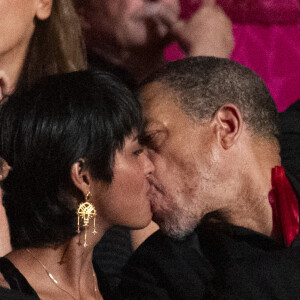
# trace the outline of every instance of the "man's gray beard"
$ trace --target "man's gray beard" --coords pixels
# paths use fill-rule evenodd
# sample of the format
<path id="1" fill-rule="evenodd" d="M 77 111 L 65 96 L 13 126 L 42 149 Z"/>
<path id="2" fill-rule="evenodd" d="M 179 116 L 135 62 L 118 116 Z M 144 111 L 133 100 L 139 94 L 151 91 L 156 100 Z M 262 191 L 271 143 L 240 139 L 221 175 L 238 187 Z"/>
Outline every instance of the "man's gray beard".
<path id="1" fill-rule="evenodd" d="M 188 207 L 180 208 L 179 207 L 173 208 L 173 210 L 163 214 L 162 219 L 156 220 L 154 219 L 158 224 L 163 233 L 164 233 L 172 238 L 179 240 L 183 239 L 186 236 L 193 232 L 199 223 L 201 218 L 197 213 L 197 211 L 193 204 Z"/>

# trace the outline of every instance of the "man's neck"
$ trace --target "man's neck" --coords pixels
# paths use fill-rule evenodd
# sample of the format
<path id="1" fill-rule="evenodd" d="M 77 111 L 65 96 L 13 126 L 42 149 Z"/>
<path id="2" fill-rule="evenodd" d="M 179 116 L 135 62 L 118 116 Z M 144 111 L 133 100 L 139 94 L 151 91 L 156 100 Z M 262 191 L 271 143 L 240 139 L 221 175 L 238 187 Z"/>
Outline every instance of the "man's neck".
<path id="1" fill-rule="evenodd" d="M 271 169 L 281 164 L 278 145 L 265 143 L 257 144 L 252 148 L 256 150 L 249 153 L 249 163 L 244 165 L 240 171 L 241 177 L 240 189 L 236 199 L 234 199 L 235 203 L 227 213 L 228 220 L 232 224 L 245 227 L 261 233 L 268 236 L 271 236 L 273 225 L 272 209 L 269 200 L 269 193 L 272 187 L 271 182 Z"/>

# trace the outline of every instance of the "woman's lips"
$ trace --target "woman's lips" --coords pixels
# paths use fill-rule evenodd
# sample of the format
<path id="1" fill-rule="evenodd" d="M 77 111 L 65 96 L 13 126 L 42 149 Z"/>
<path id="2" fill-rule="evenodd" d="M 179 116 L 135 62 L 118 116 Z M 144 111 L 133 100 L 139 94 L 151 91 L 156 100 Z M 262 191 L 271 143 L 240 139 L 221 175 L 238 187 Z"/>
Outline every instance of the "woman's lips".
<path id="1" fill-rule="evenodd" d="M 159 193 L 157 189 L 154 184 L 150 184 L 150 187 L 148 191 L 147 195 L 150 201 L 151 211 L 153 214 L 156 210 L 157 205 L 156 205 L 158 198 L 158 193 Z"/>

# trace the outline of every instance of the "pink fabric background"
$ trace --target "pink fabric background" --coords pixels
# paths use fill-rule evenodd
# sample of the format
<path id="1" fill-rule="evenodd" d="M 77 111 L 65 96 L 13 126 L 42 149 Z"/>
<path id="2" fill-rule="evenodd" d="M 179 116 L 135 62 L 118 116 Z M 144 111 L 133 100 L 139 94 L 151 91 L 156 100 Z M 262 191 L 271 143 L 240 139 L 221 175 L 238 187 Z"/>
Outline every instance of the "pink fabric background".
<path id="1" fill-rule="evenodd" d="M 299 0 L 217 0 L 217 3 L 221 5 L 233 22 L 233 28 L 235 40 L 235 47 L 233 51 L 231 59 L 240 63 L 250 68 L 262 77 L 269 89 L 277 105 L 279 112 L 285 109 L 292 103 L 300 98 L 300 6 Z M 201 0 L 181 0 L 182 11 L 180 16 L 185 19 L 190 17 L 193 12 L 201 5 Z M 185 57 L 183 53 L 176 44 L 166 48 L 165 57 L 168 60 L 174 60 Z"/>

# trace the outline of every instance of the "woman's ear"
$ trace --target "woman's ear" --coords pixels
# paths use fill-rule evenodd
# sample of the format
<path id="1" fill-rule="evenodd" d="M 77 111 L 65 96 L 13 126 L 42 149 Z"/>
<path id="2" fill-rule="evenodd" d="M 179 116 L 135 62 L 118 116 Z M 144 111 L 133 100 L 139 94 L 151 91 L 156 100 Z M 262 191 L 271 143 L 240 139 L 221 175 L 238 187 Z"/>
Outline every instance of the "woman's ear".
<path id="1" fill-rule="evenodd" d="M 221 144 L 224 149 L 229 149 L 239 138 L 242 131 L 243 125 L 243 121 L 241 113 L 239 109 L 233 104 L 229 103 L 224 105 L 219 108 L 214 117 L 215 121 L 217 125 L 216 128 L 219 140 Z"/>
<path id="2" fill-rule="evenodd" d="M 85 168 L 85 163 L 84 159 L 80 159 L 74 163 L 73 164 L 71 168 L 71 178 L 74 185 L 80 190 L 81 190 L 84 195 L 89 191 L 90 191 L 90 187 L 91 179 L 90 173 L 86 167 Z"/>
<path id="3" fill-rule="evenodd" d="M 36 16 L 38 19 L 43 20 L 48 19 L 51 14 L 53 2 L 53 0 L 35 0 L 37 1 Z"/>

